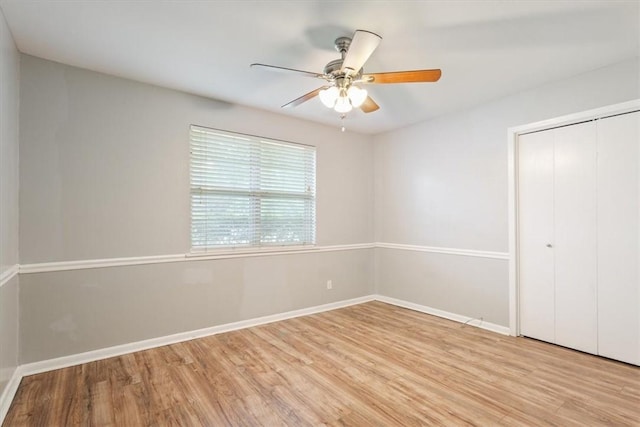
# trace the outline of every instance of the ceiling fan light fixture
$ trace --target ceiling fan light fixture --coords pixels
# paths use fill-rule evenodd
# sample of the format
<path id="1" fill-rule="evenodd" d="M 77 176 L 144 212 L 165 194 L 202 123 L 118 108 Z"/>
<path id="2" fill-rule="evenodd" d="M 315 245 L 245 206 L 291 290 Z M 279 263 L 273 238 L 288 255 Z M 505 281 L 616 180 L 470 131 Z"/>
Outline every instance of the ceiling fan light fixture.
<path id="1" fill-rule="evenodd" d="M 318 95 L 322 103 L 328 108 L 334 108 L 338 99 L 339 95 L 339 89 L 334 86 L 325 89 L 320 91 Z"/>
<path id="2" fill-rule="evenodd" d="M 365 101 L 368 95 L 366 90 L 353 85 L 346 88 L 340 88 L 333 86 L 322 90 L 317 93 L 322 103 L 328 108 L 334 109 L 337 113 L 345 113 L 349 112 L 354 108 L 359 108 Z"/>
<path id="3" fill-rule="evenodd" d="M 252 63 L 251 67 L 269 69 L 273 71 L 285 72 L 320 79 L 325 81 L 324 85 L 297 98 L 283 105 L 282 108 L 295 107 L 316 97 L 320 98 L 323 105 L 339 113 L 342 118 L 354 108 L 359 108 L 365 113 L 371 113 L 380 109 L 379 105 L 368 95 L 367 91 L 352 83 L 363 84 L 424 83 L 438 81 L 442 74 L 440 69 L 425 69 L 363 74 L 363 67 L 382 39 L 379 35 L 367 30 L 356 30 L 351 37 L 338 37 L 334 43 L 336 48 L 340 54 L 340 58 L 326 64 L 322 73 L 317 73 L 289 68 L 257 63 Z"/>
<path id="4" fill-rule="evenodd" d="M 341 94 L 341 95 L 337 100 L 335 104 L 334 110 L 339 113 L 347 113 L 351 111 L 353 107 L 348 97 Z"/>
<path id="5" fill-rule="evenodd" d="M 355 108 L 359 108 L 364 102 L 368 96 L 368 92 L 364 89 L 360 88 L 356 86 L 350 86 L 347 92 L 351 105 Z"/>

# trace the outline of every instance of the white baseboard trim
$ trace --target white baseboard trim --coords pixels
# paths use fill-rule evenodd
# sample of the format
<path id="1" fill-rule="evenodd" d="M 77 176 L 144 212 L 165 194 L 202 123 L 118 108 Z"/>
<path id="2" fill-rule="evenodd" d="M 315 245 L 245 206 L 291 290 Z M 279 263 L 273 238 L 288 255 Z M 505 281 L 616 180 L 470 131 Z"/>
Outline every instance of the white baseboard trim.
<path id="1" fill-rule="evenodd" d="M 375 300 L 424 313 L 436 316 L 461 323 L 465 323 L 469 325 L 494 332 L 504 335 L 510 335 L 510 328 L 485 321 L 481 321 L 480 319 L 475 319 L 423 305 L 418 304 L 390 297 L 379 295 L 375 295 Z"/>
<path id="2" fill-rule="evenodd" d="M 430 307 L 380 295 L 370 295 L 362 297 L 340 301 L 282 313 L 234 322 L 196 330 L 179 333 L 161 337 L 99 349 L 77 354 L 20 365 L 19 370 L 22 375 L 30 375 L 68 367 L 135 352 L 218 334 L 308 315 L 319 313 L 375 300 L 433 315 L 499 333 L 505 335 L 509 335 L 509 328 Z"/>
<path id="3" fill-rule="evenodd" d="M 412 251 L 433 253 L 464 256 L 508 260 L 509 258 L 509 253 L 489 251 L 465 249 L 454 248 L 436 247 L 413 245 L 380 242 L 376 242 L 374 247 L 379 248 L 405 250 Z"/>
<path id="4" fill-rule="evenodd" d="M 1 287 L 7 283 L 16 276 L 19 272 L 19 264 L 15 264 L 10 267 L 0 274 L 0 287 Z"/>
<path id="5" fill-rule="evenodd" d="M 21 365 L 16 368 L 9 382 L 0 396 L 0 424 L 3 422 L 23 377 L 31 375 L 68 367 L 135 352 L 218 334 L 313 314 L 324 312 L 376 300 L 382 302 L 463 323 L 505 335 L 509 335 L 509 328 L 487 322 L 481 322 L 459 315 L 430 307 L 376 294 L 295 310 L 196 330 L 95 350 L 77 354 Z"/>
<path id="6" fill-rule="evenodd" d="M 35 374 L 68 367 L 126 354 L 213 335 L 261 325 L 302 316 L 310 315 L 371 301 L 375 299 L 374 295 L 370 295 L 352 299 L 340 301 L 282 313 L 215 326 L 136 342 L 120 345 L 42 361 L 30 363 L 21 366 L 21 371 L 23 376 Z"/>
<path id="7" fill-rule="evenodd" d="M 21 367 L 19 366 L 15 368 L 15 369 L 10 379 L 4 389 L 0 395 L 0 424 L 3 422 L 5 417 L 9 410 L 10 406 L 17 391 L 20 383 L 23 376 Z"/>

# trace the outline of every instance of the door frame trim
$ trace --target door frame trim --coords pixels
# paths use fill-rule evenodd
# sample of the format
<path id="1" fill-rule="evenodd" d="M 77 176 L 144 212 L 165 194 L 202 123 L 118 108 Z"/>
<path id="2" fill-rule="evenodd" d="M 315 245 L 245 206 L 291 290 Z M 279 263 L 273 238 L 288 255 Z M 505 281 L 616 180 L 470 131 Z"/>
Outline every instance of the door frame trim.
<path id="1" fill-rule="evenodd" d="M 507 132 L 508 154 L 508 204 L 509 274 L 509 333 L 513 336 L 520 336 L 519 307 L 519 269 L 518 208 L 517 203 L 518 197 L 518 167 L 517 160 L 519 135 L 555 128 L 630 112 L 640 110 L 640 99 L 630 101 L 571 114 L 532 123 L 508 128 Z"/>

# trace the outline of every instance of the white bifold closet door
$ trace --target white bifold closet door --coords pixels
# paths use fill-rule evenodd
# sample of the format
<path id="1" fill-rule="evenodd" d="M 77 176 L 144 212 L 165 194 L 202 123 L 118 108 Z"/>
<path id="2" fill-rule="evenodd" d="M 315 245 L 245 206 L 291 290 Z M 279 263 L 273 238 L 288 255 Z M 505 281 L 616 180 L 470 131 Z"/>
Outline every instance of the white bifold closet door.
<path id="1" fill-rule="evenodd" d="M 640 364 L 640 111 L 518 136 L 518 262 L 520 334 L 634 364 Z"/>
<path id="2" fill-rule="evenodd" d="M 555 255 L 556 343 L 572 348 L 592 353 L 597 353 L 597 225 L 596 178 L 597 174 L 596 159 L 597 142 L 594 121 L 555 129 L 554 151 L 555 155 L 554 178 L 554 235 L 553 250 Z"/>
<path id="3" fill-rule="evenodd" d="M 596 135 L 594 121 L 519 136 L 519 200 L 520 312 L 521 334 L 587 352 L 597 353 L 597 292 L 596 173 Z"/>
<path id="4" fill-rule="evenodd" d="M 519 201 L 518 205 L 519 215 L 519 270 L 520 332 L 526 336 L 555 343 L 555 281 L 554 253 L 552 245 L 554 238 L 554 141 L 545 131 L 519 136 Z"/>
<path id="5" fill-rule="evenodd" d="M 639 174 L 640 156 L 640 112 L 636 112 L 612 117 L 598 121 L 598 286 L 598 329 L 599 355 L 635 364 L 640 366 L 640 278 L 638 272 L 638 267 L 640 260 L 640 229 L 639 224 L 640 178 Z"/>

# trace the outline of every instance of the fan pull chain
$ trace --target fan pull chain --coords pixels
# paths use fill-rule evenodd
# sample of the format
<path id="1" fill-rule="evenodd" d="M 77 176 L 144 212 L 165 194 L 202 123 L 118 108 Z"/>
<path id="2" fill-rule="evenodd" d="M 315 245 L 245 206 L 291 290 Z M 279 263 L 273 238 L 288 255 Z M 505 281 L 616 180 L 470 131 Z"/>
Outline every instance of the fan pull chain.
<path id="1" fill-rule="evenodd" d="M 346 114 L 341 114 L 340 118 L 341 120 L 341 131 L 344 132 L 345 132 L 346 129 L 344 125 L 344 120 L 346 116 Z"/>

